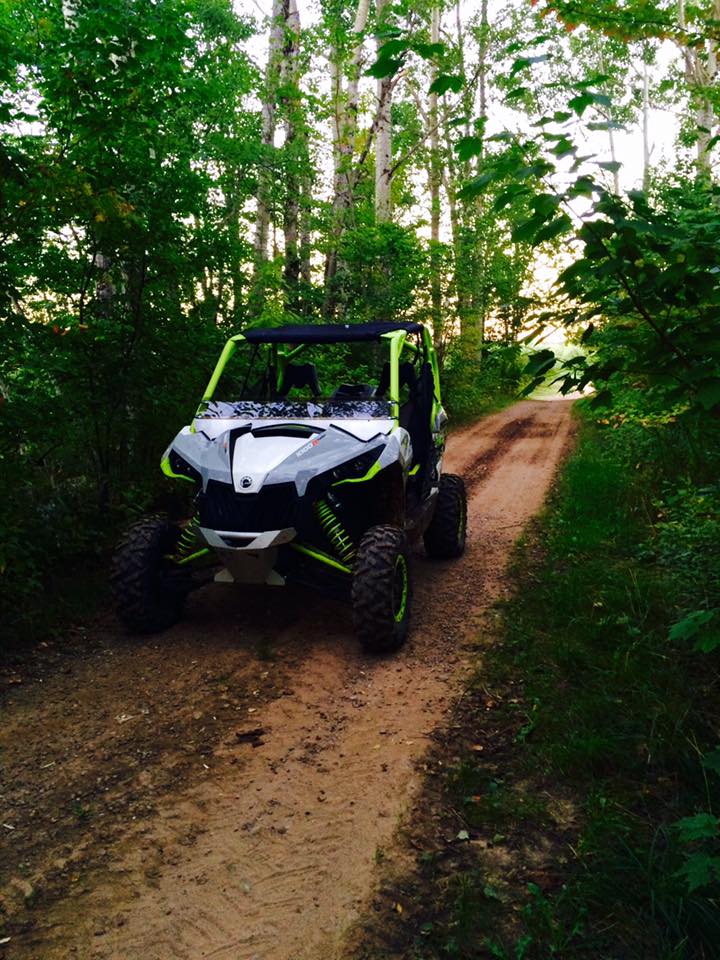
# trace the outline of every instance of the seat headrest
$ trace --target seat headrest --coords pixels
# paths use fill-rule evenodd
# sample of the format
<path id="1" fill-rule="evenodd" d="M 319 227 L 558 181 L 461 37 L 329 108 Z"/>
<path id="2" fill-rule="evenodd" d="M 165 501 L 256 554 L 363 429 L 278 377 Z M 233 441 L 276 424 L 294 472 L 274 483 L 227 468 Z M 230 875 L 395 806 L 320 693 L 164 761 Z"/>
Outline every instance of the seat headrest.
<path id="1" fill-rule="evenodd" d="M 413 363 L 406 361 L 399 364 L 399 383 L 400 387 L 405 386 L 412 390 L 416 382 L 416 377 Z M 387 360 L 383 366 L 378 386 L 375 395 L 378 398 L 383 397 L 389 388 L 390 384 L 390 364 Z"/>
<path id="2" fill-rule="evenodd" d="M 286 397 L 291 388 L 296 388 L 309 387 L 314 397 L 320 396 L 320 391 L 316 367 L 314 363 L 296 364 L 288 363 L 282 377 L 281 385 L 278 391 L 278 396 L 282 397 Z"/>

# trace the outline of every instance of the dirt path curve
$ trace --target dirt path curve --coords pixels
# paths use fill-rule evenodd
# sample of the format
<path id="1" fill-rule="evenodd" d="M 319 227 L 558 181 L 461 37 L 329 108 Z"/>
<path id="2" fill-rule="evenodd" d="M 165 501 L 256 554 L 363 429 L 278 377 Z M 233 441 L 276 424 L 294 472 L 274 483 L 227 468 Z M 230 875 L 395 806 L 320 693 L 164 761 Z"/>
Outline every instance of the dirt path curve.
<path id="1" fill-rule="evenodd" d="M 87 958 L 130 960 L 331 960 L 341 954 L 341 939 L 371 887 L 374 863 L 391 837 L 415 787 L 427 737 L 444 716 L 467 668 L 463 644 L 477 616 L 499 596 L 506 557 L 525 523 L 539 509 L 572 434 L 570 402 L 525 401 L 451 435 L 445 468 L 465 475 L 470 494 L 469 548 L 462 560 L 439 564 L 417 557 L 415 622 L 408 646 L 392 658 L 374 659 L 358 653 L 345 607 L 293 591 L 233 591 L 214 585 L 194 596 L 185 621 L 161 639 L 130 643 L 108 618 L 62 644 L 50 644 L 39 664 L 11 663 L 6 670 L 0 796 L 2 888 L 0 907 L 10 939 L 1 949 L 9 960 Z"/>

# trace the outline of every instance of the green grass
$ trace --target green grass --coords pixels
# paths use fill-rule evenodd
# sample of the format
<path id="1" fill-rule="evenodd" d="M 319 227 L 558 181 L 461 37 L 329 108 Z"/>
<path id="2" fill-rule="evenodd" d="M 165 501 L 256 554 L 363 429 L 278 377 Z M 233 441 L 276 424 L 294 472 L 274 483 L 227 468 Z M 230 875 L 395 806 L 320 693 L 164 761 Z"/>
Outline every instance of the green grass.
<path id="1" fill-rule="evenodd" d="M 494 755 L 465 753 L 445 779 L 447 801 L 463 816 L 473 838 L 483 841 L 479 855 L 444 877 L 442 904 L 415 952 L 415 957 L 581 958 L 671 960 L 720 957 L 720 844 L 715 814 L 720 814 L 720 764 L 711 759 L 720 739 L 719 652 L 701 653 L 686 639 L 669 640 L 670 626 L 690 610 L 714 608 L 720 597 L 720 493 L 706 478 L 717 470 L 717 430 L 705 434 L 704 461 L 692 461 L 686 425 L 665 424 L 659 432 L 632 420 L 599 424 L 587 412 L 578 448 L 567 464 L 546 513 L 517 550 L 513 572 L 518 587 L 500 611 L 499 641 L 486 653 L 474 691 L 475 709 L 466 708 L 469 741 L 495 737 Z M 490 688 L 497 702 L 489 722 L 477 706 Z M 573 812 L 565 820 L 556 814 L 559 803 Z M 678 822 L 699 813 L 703 819 L 678 827 Z M 487 877 L 500 877 L 497 888 Z"/>

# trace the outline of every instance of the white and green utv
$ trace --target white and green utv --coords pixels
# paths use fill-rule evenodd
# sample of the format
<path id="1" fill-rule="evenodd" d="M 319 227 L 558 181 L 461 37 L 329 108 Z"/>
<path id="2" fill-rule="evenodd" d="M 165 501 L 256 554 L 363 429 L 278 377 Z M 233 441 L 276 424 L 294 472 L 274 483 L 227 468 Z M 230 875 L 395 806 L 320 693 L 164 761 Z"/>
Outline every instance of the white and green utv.
<path id="1" fill-rule="evenodd" d="M 227 341 L 192 423 L 181 430 L 162 457 L 164 474 L 195 485 L 192 516 L 178 524 L 156 514 L 137 521 L 120 543 L 113 562 L 112 585 L 119 617 L 136 631 L 160 631 L 178 620 L 188 592 L 211 579 L 226 583 L 311 586 L 349 599 L 357 633 L 364 648 L 377 652 L 397 649 L 408 636 L 412 593 L 409 544 L 422 537 L 430 557 L 455 558 L 464 551 L 466 531 L 466 493 L 461 477 L 441 473 L 447 418 L 442 406 L 437 359 L 429 331 L 418 322 L 378 323 L 342 325 L 293 325 L 244 331 Z M 348 369 L 362 371 L 363 382 L 346 382 Z M 336 381 L 329 390 L 319 382 L 318 369 Z"/>

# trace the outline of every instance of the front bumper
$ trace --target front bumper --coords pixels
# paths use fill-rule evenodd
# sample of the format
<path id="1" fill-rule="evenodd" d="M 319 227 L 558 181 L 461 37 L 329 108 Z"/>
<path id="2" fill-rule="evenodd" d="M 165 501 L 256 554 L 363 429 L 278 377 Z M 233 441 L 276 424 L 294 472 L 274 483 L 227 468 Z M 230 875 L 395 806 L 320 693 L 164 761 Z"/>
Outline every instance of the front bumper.
<path id="1" fill-rule="evenodd" d="M 225 531 L 200 527 L 200 532 L 207 543 L 217 554 L 226 569 L 214 578 L 220 582 L 228 582 L 228 573 L 231 580 L 239 583 L 285 585 L 285 578 L 274 569 L 279 547 L 292 541 L 296 535 L 296 530 L 291 527 L 273 531 L 255 532 Z"/>

